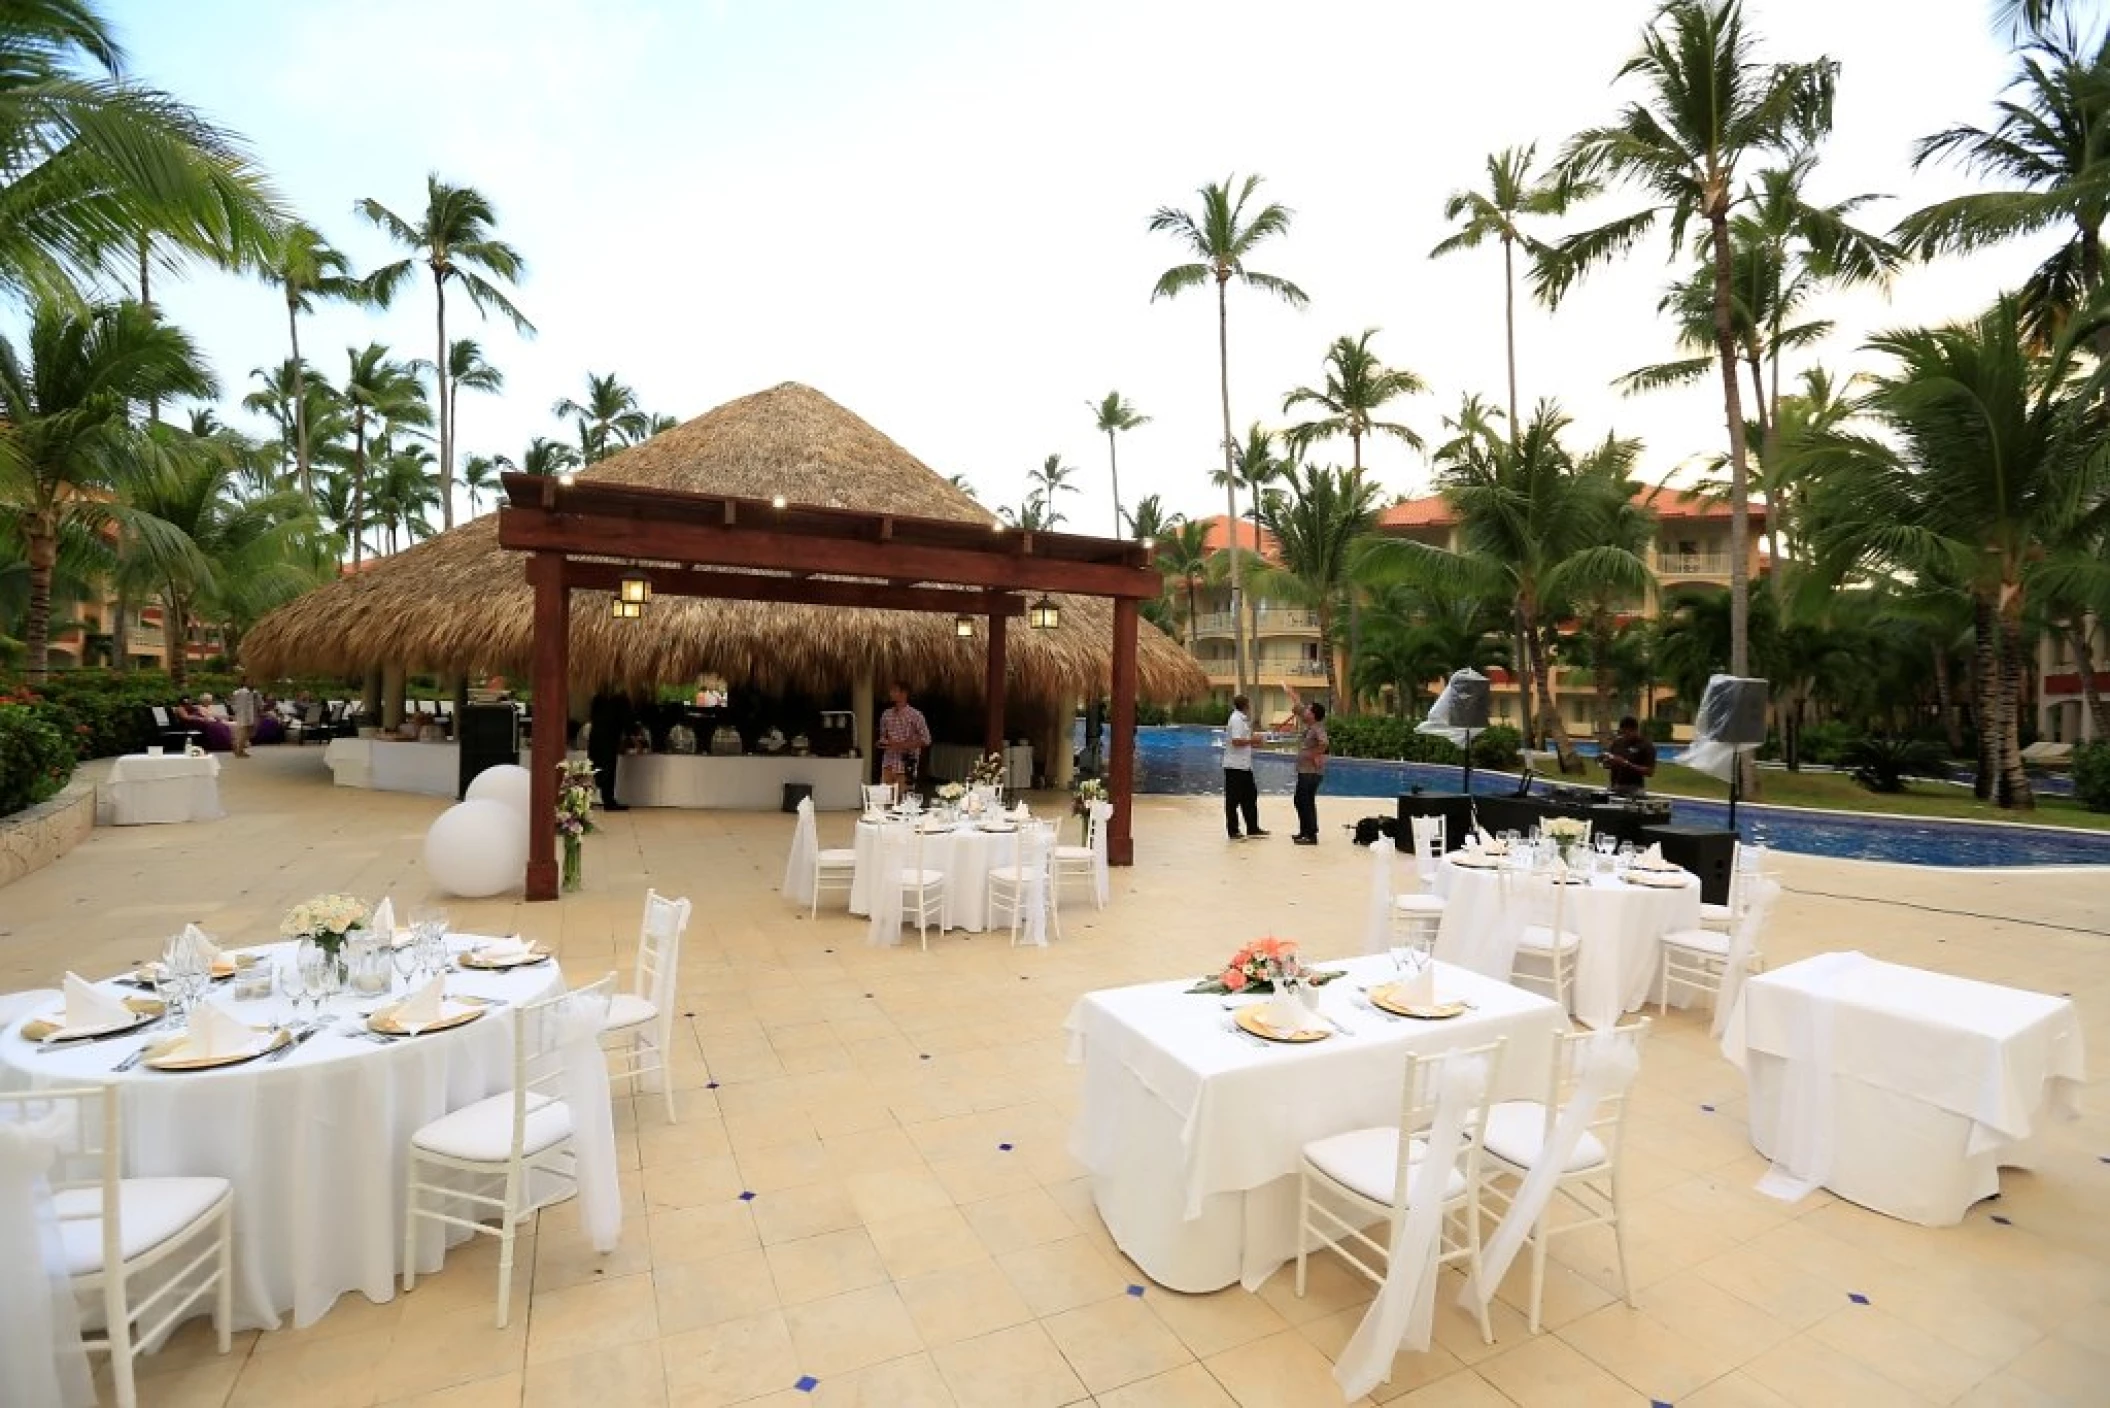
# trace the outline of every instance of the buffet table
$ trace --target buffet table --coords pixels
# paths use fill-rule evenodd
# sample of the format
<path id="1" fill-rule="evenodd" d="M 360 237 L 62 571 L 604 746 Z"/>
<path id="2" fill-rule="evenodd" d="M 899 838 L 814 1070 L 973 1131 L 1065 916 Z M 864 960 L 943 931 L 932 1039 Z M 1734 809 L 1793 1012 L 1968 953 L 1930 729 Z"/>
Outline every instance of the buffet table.
<path id="1" fill-rule="evenodd" d="M 816 810 L 852 810 L 861 807 L 860 785 L 865 778 L 864 761 L 858 756 L 835 758 L 782 755 L 731 756 L 653 754 L 624 756 L 618 762 L 616 798 L 634 807 L 669 807 L 775 811 L 781 808 L 784 784 L 811 785 Z"/>
<path id="2" fill-rule="evenodd" d="M 1476 1004 L 1460 1017 L 1435 1022 L 1393 1017 L 1366 1005 L 1357 988 L 1396 976 L 1388 955 L 1317 964 L 1349 974 L 1319 990 L 1321 1010 L 1348 1031 L 1308 1045 L 1271 1045 L 1237 1031 L 1221 996 L 1189 994 L 1194 978 L 1087 993 L 1067 1017 L 1070 1062 L 1085 1065 L 1083 1105 L 1070 1140 L 1070 1153 L 1091 1172 L 1095 1203 L 1117 1245 L 1160 1286 L 1200 1294 L 1241 1282 L 1253 1290 L 1296 1252 L 1299 1151 L 1312 1139 L 1398 1121 L 1407 1052 L 1430 1054 L 1507 1039 L 1494 1095 L 1504 1099 L 1544 1098 L 1555 1037 L 1569 1026 L 1561 1011 L 1545 998 L 1439 962 L 1437 994 Z"/>
<path id="3" fill-rule="evenodd" d="M 1954 1225 L 1974 1202 L 1999 1192 L 1998 1169 L 2031 1163 L 2028 1144 L 2047 1112 L 2071 1118 L 2084 1073 L 2082 1032 L 2072 1000 L 1939 974 L 1843 953 L 1816 956 L 1748 979 L 1724 1030 L 1721 1049 L 1748 1077 L 1750 1134 L 1756 1150 L 1777 1162 L 1773 1189 L 1792 1196 L 1798 1183 L 1818 1184 L 1853 1203 L 1924 1226 Z"/>
<path id="4" fill-rule="evenodd" d="M 323 761 L 331 769 L 335 785 L 454 798 L 460 794 L 460 746 L 453 742 L 409 742 L 370 738 L 336 738 L 327 745 Z M 530 761 L 528 751 L 522 750 L 519 761 L 525 766 Z"/>
<path id="5" fill-rule="evenodd" d="M 218 819 L 224 815 L 216 788 L 221 762 L 211 754 L 129 754 L 115 758 L 97 796 L 99 819 L 118 826 Z"/>

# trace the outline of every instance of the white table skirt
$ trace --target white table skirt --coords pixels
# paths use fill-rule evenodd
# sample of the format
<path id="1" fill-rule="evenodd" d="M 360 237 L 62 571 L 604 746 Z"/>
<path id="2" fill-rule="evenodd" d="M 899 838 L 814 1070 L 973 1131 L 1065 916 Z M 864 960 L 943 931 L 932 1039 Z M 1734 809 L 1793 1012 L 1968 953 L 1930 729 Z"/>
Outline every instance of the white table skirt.
<path id="1" fill-rule="evenodd" d="M 1555 1037 L 1569 1025 L 1550 999 L 1440 964 L 1438 995 L 1469 999 L 1477 1008 L 1453 1020 L 1426 1022 L 1386 1017 L 1361 1004 L 1357 985 L 1393 978 L 1391 959 L 1381 955 L 1320 964 L 1350 974 L 1320 990 L 1322 1009 L 1352 1032 L 1309 1045 L 1257 1047 L 1232 1030 L 1222 997 L 1187 994 L 1194 978 L 1089 993 L 1069 1013 L 1070 1061 L 1085 1064 L 1084 1100 L 1070 1143 L 1071 1154 L 1092 1173 L 1095 1204 L 1116 1242 L 1155 1282 L 1179 1291 L 1202 1294 L 1239 1282 L 1254 1289 L 1296 1252 L 1299 1153 L 1305 1142 L 1358 1128 L 1397 1124 L 1406 1053 L 1434 1053 L 1508 1038 L 1496 1094 L 1501 1098 L 1544 1098 Z"/>
<path id="2" fill-rule="evenodd" d="M 1830 1156 L 1823 1186 L 1854 1203 L 1926 1226 L 1959 1223 L 1971 1204 L 1998 1191 L 1998 1168 L 2030 1165 L 2046 1112 L 2070 1116 L 2084 1072 L 2083 1037 L 2072 1001 L 1866 959 L 1842 968 L 1829 954 L 1749 978 L 1723 1034 L 1723 1053 L 1747 1072 L 1752 1143 L 1772 1158 L 1793 1121 L 1824 1113 L 1785 1108 L 1796 1063 L 1813 1059 L 1819 1022 L 1828 1023 Z"/>
<path id="3" fill-rule="evenodd" d="M 371 738 L 333 738 L 325 748 L 324 763 L 331 769 L 335 785 L 454 798 L 459 794 L 459 746 L 451 742 L 408 742 Z M 520 761 L 527 763 L 525 750 Z"/>
<path id="4" fill-rule="evenodd" d="M 1575 1017 L 1597 1030 L 1616 1025 L 1621 1015 L 1652 1001 L 1660 971 L 1660 938 L 1668 931 L 1700 927 L 1700 881 L 1688 873 L 1682 888 L 1650 888 L 1610 875 L 1595 875 L 1587 886 L 1566 886 L 1561 926 L 1579 938 L 1571 1001 Z M 1437 867 L 1436 892 L 1447 900 L 1437 945 L 1439 955 L 1501 922 L 1502 911 L 1529 876 L 1497 869 L 1477 869 L 1458 865 L 1453 855 Z M 1551 914 L 1533 910 L 1531 923 L 1550 923 Z"/>
<path id="5" fill-rule="evenodd" d="M 339 1020 L 286 1057 L 200 1073 L 112 1072 L 111 1067 L 150 1037 L 86 1042 L 48 1053 L 10 1031 L 0 1038 L 0 1080 L 15 1088 L 98 1084 L 116 1089 L 123 1103 L 126 1176 L 222 1176 L 234 1185 L 234 1329 L 275 1328 L 289 1311 L 296 1329 L 317 1321 L 341 1294 L 355 1290 L 380 1303 L 393 1297 L 402 1256 L 404 1151 L 414 1130 L 447 1112 L 511 1087 L 512 1012 L 502 1007 L 465 1026 L 381 1046 L 346 1034 L 359 1029 L 355 1009 L 371 1008 L 377 999 L 346 996 L 330 1003 Z M 450 973 L 448 991 L 520 1002 L 563 984 L 555 961 L 505 972 Z M 211 999 L 253 1024 L 288 1021 L 292 1013 L 282 997 L 234 1003 L 220 984 Z M 438 1269 L 443 1243 L 436 1226 L 420 1246 L 420 1270 Z M 290 944 L 255 950 L 290 962 Z M 479 941 L 463 936 L 449 942 L 458 951 Z"/>
<path id="6" fill-rule="evenodd" d="M 107 818 L 112 825 L 172 823 L 217 819 L 224 816 L 217 789 L 220 760 L 210 754 L 195 756 L 180 753 L 163 755 L 129 754 L 114 759 L 100 799 L 107 804 Z"/>
<path id="7" fill-rule="evenodd" d="M 1017 833 L 990 833 L 965 825 L 957 830 L 924 836 L 923 868 L 942 871 L 946 876 L 942 926 L 983 933 L 988 927 L 987 882 L 990 869 L 1017 863 Z M 870 915 L 870 878 L 875 861 L 879 827 L 861 820 L 857 825 L 854 842 L 856 865 L 848 910 L 853 914 Z"/>
<path id="8" fill-rule="evenodd" d="M 833 758 L 786 756 L 725 756 L 654 754 L 624 756 L 618 760 L 617 799 L 629 806 L 776 811 L 782 806 L 782 789 L 786 783 L 811 785 L 816 810 L 853 810 L 861 805 L 859 786 L 865 774 L 861 757 Z"/>

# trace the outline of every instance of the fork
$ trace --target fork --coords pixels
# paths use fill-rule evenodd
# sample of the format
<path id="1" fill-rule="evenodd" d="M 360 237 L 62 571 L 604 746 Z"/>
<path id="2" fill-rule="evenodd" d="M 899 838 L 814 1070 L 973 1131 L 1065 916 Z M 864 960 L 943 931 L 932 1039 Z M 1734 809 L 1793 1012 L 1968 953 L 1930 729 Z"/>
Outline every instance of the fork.
<path id="1" fill-rule="evenodd" d="M 1238 1026 L 1235 1017 L 1226 1023 L 1228 1030 L 1235 1036 L 1249 1044 L 1264 1050 L 1268 1047 L 1269 1043 Z"/>

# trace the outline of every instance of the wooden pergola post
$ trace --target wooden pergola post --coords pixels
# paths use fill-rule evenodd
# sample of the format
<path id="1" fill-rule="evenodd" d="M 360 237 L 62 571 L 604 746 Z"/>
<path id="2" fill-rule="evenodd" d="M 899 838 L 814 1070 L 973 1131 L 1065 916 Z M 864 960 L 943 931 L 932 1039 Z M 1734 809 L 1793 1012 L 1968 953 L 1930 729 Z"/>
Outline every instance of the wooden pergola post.
<path id="1" fill-rule="evenodd" d="M 1112 701 L 1110 726 L 1112 733 L 1108 770 L 1108 796 L 1114 808 L 1108 838 L 1108 860 L 1111 865 L 1132 866 L 1134 857 L 1132 817 L 1138 617 L 1138 601 L 1122 596 L 1113 600 Z"/>
<path id="2" fill-rule="evenodd" d="M 985 688 L 985 737 L 984 752 L 1000 754 L 1004 752 L 1007 619 L 1003 614 L 991 613 L 987 618 L 988 636 Z"/>
<path id="3" fill-rule="evenodd" d="M 535 716 L 531 742 L 531 779 L 528 863 L 525 878 L 525 898 L 532 902 L 558 899 L 560 875 L 556 851 L 557 772 L 566 755 L 569 704 L 568 653 L 568 589 L 563 555 L 539 552 L 530 556 L 527 573 L 535 592 L 533 690 Z"/>

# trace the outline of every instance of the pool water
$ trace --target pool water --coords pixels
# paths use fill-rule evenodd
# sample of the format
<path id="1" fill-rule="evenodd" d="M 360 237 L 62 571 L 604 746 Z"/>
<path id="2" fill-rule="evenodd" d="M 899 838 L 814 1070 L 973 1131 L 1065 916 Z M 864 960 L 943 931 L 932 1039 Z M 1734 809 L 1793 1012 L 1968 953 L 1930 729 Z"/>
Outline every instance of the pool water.
<path id="1" fill-rule="evenodd" d="M 1744 804 L 1738 808 L 1738 829 L 1743 839 L 1798 853 L 1936 866 L 1997 867 L 2056 865 L 2110 865 L 2110 834 L 2006 824 L 1915 820 Z M 1138 728 L 1136 791 L 1147 794 L 1212 795 L 1222 792 L 1221 753 L 1215 730 L 1203 726 L 1172 725 Z M 1394 799 L 1417 788 L 1432 792 L 1456 792 L 1462 770 L 1452 766 L 1337 758 L 1329 761 L 1323 795 L 1382 799 L 1371 814 L 1392 814 Z M 1263 794 L 1287 796 L 1294 788 L 1294 758 L 1286 754 L 1260 753 L 1255 756 L 1256 783 Z M 1680 825 L 1727 827 L 1727 804 L 1680 799 L 1674 801 L 1674 819 Z M 1515 775 L 1474 771 L 1472 791 L 1478 796 L 1514 793 Z"/>

